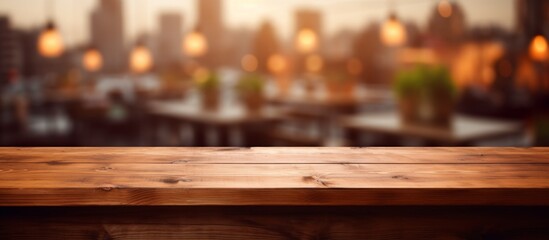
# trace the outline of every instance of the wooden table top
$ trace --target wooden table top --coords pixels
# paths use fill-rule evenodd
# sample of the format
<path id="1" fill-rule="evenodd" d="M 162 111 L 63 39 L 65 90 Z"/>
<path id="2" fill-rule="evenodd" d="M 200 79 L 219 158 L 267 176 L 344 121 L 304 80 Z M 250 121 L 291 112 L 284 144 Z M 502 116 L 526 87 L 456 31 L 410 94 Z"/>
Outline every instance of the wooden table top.
<path id="1" fill-rule="evenodd" d="M 448 129 L 417 125 L 403 124 L 397 112 L 381 112 L 379 113 L 367 113 L 355 116 L 345 117 L 341 118 L 341 125 L 345 127 L 362 130 L 402 136 L 409 136 L 416 137 L 453 144 L 460 144 L 474 141 L 478 141 L 506 135 L 519 134 L 523 131 L 523 125 L 519 122 L 505 121 L 467 116 L 458 114 L 454 116 L 452 127 Z"/>
<path id="2" fill-rule="evenodd" d="M 243 106 L 235 106 L 228 108 L 221 106 L 216 110 L 207 110 L 203 109 L 200 103 L 195 102 L 195 103 L 183 101 L 152 101 L 147 104 L 149 114 L 167 117 L 188 121 L 199 122 L 217 125 L 231 125 L 272 120 L 280 118 L 284 115 L 281 108 L 266 106 L 256 113 L 249 113 Z"/>
<path id="3" fill-rule="evenodd" d="M 549 148 L 147 148 L 9 148 L 0 148 L 0 206 L 72 206 L 119 205 L 328 205 L 334 206 L 352 205 L 549 205 Z"/>
<path id="4" fill-rule="evenodd" d="M 336 97 L 333 97 L 326 93 L 319 91 L 312 95 L 307 95 L 306 93 L 300 94 L 294 94 L 282 95 L 276 94 L 267 97 L 268 101 L 274 103 L 305 108 L 338 108 L 355 107 L 364 104 L 376 104 L 391 101 L 392 99 L 391 91 L 384 89 L 369 89 L 367 90 L 359 91 L 353 95 Z"/>

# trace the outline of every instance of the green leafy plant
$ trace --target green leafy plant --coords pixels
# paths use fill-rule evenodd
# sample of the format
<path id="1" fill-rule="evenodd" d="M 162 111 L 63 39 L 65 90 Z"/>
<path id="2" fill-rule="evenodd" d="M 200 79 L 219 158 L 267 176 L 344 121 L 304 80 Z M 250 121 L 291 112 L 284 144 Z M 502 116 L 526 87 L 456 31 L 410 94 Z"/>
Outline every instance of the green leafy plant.
<path id="1" fill-rule="evenodd" d="M 213 72 L 206 72 L 199 74 L 195 74 L 194 79 L 196 84 L 199 89 L 204 91 L 209 90 L 215 90 L 219 88 L 220 83 L 219 78 L 217 74 Z"/>
<path id="2" fill-rule="evenodd" d="M 260 93 L 263 91 L 264 85 L 264 79 L 258 74 L 248 74 L 243 76 L 242 76 L 236 87 L 237 87 L 238 91 L 242 93 Z"/>
<path id="3" fill-rule="evenodd" d="M 424 96 L 429 97 L 445 95 L 453 98 L 456 94 L 456 87 L 452 80 L 450 73 L 444 66 L 436 66 L 418 65 L 413 69 L 399 72 L 396 77 L 394 88 L 395 91 L 399 97 L 418 96 Z"/>

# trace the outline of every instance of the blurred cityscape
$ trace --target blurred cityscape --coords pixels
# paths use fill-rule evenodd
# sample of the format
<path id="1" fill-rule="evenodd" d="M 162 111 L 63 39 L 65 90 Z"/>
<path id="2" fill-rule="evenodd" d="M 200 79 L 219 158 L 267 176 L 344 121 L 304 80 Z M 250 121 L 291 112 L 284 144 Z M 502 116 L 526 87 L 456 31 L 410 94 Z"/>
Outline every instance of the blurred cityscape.
<path id="1" fill-rule="evenodd" d="M 94 0 L 92 9 L 85 15 L 71 13 L 80 5 L 63 6 L 64 11 L 55 11 L 62 2 L 53 0 L 26 0 L 23 4 L 43 9 L 45 17 L 38 27 L 19 26 L 14 18 L 28 13 L 9 6 L 22 4 L 17 0 L 2 0 L 0 11 L 0 145 L 9 146 L 457 146 L 536 146 L 549 144 L 549 0 L 503 0 L 512 11 L 511 15 L 502 12 L 500 1 L 486 0 L 469 1 L 425 0 L 390 1 L 378 0 L 317 1 L 295 0 L 298 4 L 279 11 L 290 12 L 291 33 L 284 37 L 278 20 L 267 17 L 249 17 L 247 26 L 228 24 L 230 16 L 258 15 L 244 12 L 227 14 L 228 4 L 252 4 L 248 11 L 269 12 L 272 3 L 229 0 L 194 0 L 188 9 L 196 19 L 191 20 L 175 7 L 155 13 L 155 27 L 146 21 L 152 0 L 131 1 L 115 0 Z M 489 24 L 472 21 L 474 14 L 500 15 L 512 22 L 510 26 L 501 26 L 496 19 Z M 90 24 L 85 29 L 71 30 L 68 24 L 59 24 L 57 15 L 63 16 L 63 21 L 76 22 L 85 17 Z M 424 6 L 429 6 L 426 24 L 421 24 L 409 14 Z M 384 14 L 383 18 L 358 23 L 352 16 L 372 14 L 375 9 Z M 463 5 L 485 5 L 491 3 L 491 7 L 470 14 Z M 66 41 L 81 31 L 87 32 L 83 41 Z M 337 20 L 341 29 L 326 31 L 326 25 Z M 135 36 L 127 34 L 129 20 L 136 31 Z"/>

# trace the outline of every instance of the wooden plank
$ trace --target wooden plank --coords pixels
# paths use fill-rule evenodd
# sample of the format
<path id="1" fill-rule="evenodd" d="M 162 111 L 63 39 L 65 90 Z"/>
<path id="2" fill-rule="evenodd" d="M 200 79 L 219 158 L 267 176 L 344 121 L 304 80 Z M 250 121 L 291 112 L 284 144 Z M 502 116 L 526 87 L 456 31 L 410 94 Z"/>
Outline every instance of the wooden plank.
<path id="1" fill-rule="evenodd" d="M 549 205 L 549 168 L 547 148 L 520 149 L 516 148 L 319 148 L 81 148 L 1 148 L 0 153 L 0 206 L 127 205 L 484 205 Z"/>
<path id="2" fill-rule="evenodd" d="M 448 164 L 458 163 L 463 164 L 508 163 L 549 163 L 549 148 L 524 148 L 502 147 L 498 148 L 480 147 L 456 148 L 444 147 L 434 148 L 430 147 L 420 148 L 355 148 L 351 147 L 321 148 L 292 147 L 260 148 L 182 148 L 148 147 L 131 148 L 117 147 L 98 148 L 86 147 L 63 148 L 55 147 L 49 148 L 37 147 L 27 148 L 8 147 L 0 149 L 0 163 L 12 162 L 17 163 L 29 162 L 40 163 L 47 163 L 53 165 L 76 163 L 149 163 L 161 164 L 186 163 L 214 164 L 219 163 L 242 163 L 275 164 L 281 163 L 296 164 L 306 164 L 315 163 L 319 164 L 344 163 L 406 163 L 429 164 L 433 163 Z"/>
<path id="3" fill-rule="evenodd" d="M 0 236 L 4 239 L 197 239 L 547 239 L 549 235 L 549 208 L 516 207 L 512 208 L 492 207 L 299 207 L 98 207 L 54 207 L 52 208 L 0 208 Z"/>
<path id="4" fill-rule="evenodd" d="M 470 189 L 497 188 L 549 188 L 549 164 L 385 164 L 276 164 L 272 165 L 258 164 L 177 164 L 170 166 L 163 164 L 81 164 L 59 165 L 35 164 L 7 164 L 1 168 L 0 181 L 0 189 L 21 188 L 100 188 L 104 185 L 112 185 L 130 188 L 227 188 L 231 189 L 250 188 L 272 188 L 276 189 L 295 188 L 357 188 L 380 189 L 403 188 L 418 189 L 441 188 Z"/>

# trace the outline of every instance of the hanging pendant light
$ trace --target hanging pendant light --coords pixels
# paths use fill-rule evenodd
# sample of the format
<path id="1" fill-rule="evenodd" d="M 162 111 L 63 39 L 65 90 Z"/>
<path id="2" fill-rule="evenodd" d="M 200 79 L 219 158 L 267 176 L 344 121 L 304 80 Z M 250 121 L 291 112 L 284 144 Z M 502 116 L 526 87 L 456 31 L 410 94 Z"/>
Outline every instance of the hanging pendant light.
<path id="1" fill-rule="evenodd" d="M 437 8 L 439 15 L 445 18 L 449 18 L 452 14 L 453 11 L 451 3 L 447 0 L 441 0 L 438 5 Z"/>
<path id="2" fill-rule="evenodd" d="M 530 56 L 533 60 L 540 61 L 544 61 L 548 59 L 549 57 L 549 49 L 547 39 L 542 35 L 536 35 L 532 40 L 529 47 L 529 52 Z"/>
<path id="3" fill-rule="evenodd" d="M 312 29 L 306 28 L 305 29 L 301 29 L 298 33 L 295 42 L 296 47 L 299 52 L 304 54 L 314 52 L 318 47 L 318 39 L 317 35 Z"/>
<path id="4" fill-rule="evenodd" d="M 49 19 L 45 27 L 40 34 L 38 38 L 37 45 L 37 49 L 40 55 L 44 57 L 50 58 L 54 58 L 60 56 L 64 50 L 64 46 L 62 38 L 52 19 L 53 19 L 53 14 L 54 4 L 53 0 L 49 0 L 44 7 L 48 8 Z"/>
<path id="5" fill-rule="evenodd" d="M 382 43 L 388 46 L 394 47 L 395 46 L 400 46 L 404 44 L 407 38 L 405 29 L 396 16 L 396 14 L 392 13 L 387 21 L 383 25 L 381 29 L 381 33 L 380 34 Z"/>
<path id="6" fill-rule="evenodd" d="M 131 53 L 130 58 L 130 69 L 135 73 L 139 74 L 144 73 L 148 71 L 152 68 L 153 63 L 153 59 L 151 53 L 147 47 L 143 44 L 142 43 L 138 43 L 134 48 Z"/>
<path id="7" fill-rule="evenodd" d="M 95 72 L 101 69 L 103 64 L 103 58 L 101 53 L 94 47 L 89 47 L 86 51 L 83 56 L 82 62 L 85 69 L 90 72 Z"/>
<path id="8" fill-rule="evenodd" d="M 38 39 L 37 47 L 40 54 L 41 55 L 48 58 L 54 58 L 59 56 L 63 53 L 64 49 L 62 37 L 52 21 L 49 21 L 46 26 L 39 36 Z"/>
<path id="9" fill-rule="evenodd" d="M 183 41 L 182 46 L 183 52 L 189 56 L 193 57 L 197 57 L 202 56 L 206 53 L 208 49 L 208 45 L 206 37 L 200 31 L 196 30 L 187 35 Z"/>

